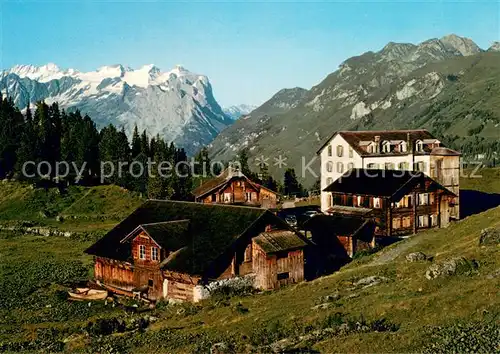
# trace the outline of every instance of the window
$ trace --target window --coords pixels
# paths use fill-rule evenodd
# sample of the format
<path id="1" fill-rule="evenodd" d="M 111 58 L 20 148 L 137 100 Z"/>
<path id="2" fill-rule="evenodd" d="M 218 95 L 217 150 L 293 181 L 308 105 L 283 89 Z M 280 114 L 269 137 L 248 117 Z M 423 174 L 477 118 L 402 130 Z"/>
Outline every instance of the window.
<path id="1" fill-rule="evenodd" d="M 149 287 L 153 287 L 153 283 L 154 284 L 152 279 L 149 279 L 148 281 L 148 285 Z"/>
<path id="2" fill-rule="evenodd" d="M 352 170 L 354 167 L 354 163 L 350 162 L 349 164 L 348 162 L 347 169 L 348 170 Z"/>
<path id="3" fill-rule="evenodd" d="M 224 202 L 230 202 L 231 200 L 231 193 L 224 193 Z"/>
<path id="4" fill-rule="evenodd" d="M 143 259 L 142 260 L 146 259 L 146 246 L 144 245 L 139 245 L 139 259 Z"/>
<path id="5" fill-rule="evenodd" d="M 427 215 L 421 215 L 419 216 L 418 217 L 418 227 L 428 227 L 429 225 L 428 220 L 429 222 L 429 216 Z"/>
<path id="6" fill-rule="evenodd" d="M 373 199 L 373 207 L 376 208 L 381 208 L 381 199 L 377 197 L 376 197 L 374 198 Z"/>
<path id="7" fill-rule="evenodd" d="M 402 152 L 406 152 L 407 150 L 407 143 L 403 141 L 400 146 L 401 153 Z"/>
<path id="8" fill-rule="evenodd" d="M 277 275 L 277 279 L 280 280 L 288 279 L 289 277 L 289 272 L 285 272 L 281 273 L 278 273 Z"/>
<path id="9" fill-rule="evenodd" d="M 431 226 L 434 227 L 438 225 L 438 220 L 437 215 L 434 214 L 430 216 L 431 220 Z"/>
<path id="10" fill-rule="evenodd" d="M 337 155 L 338 157 L 342 157 L 343 155 L 343 146 L 341 145 L 337 145 L 336 152 L 337 150 Z"/>
<path id="11" fill-rule="evenodd" d="M 402 227 L 405 228 L 409 228 L 411 225 L 411 219 L 408 215 L 407 217 L 403 217 L 402 222 Z"/>
<path id="12" fill-rule="evenodd" d="M 159 251 L 157 247 L 152 247 L 151 250 L 151 259 L 154 261 L 158 261 L 159 259 L 159 254 L 158 250 Z"/>
<path id="13" fill-rule="evenodd" d="M 397 229 L 401 228 L 401 218 L 393 218 L 393 229 Z"/>
<path id="14" fill-rule="evenodd" d="M 367 166 L 368 169 L 377 169 L 378 167 L 379 166 L 375 163 L 368 163 Z"/>
<path id="15" fill-rule="evenodd" d="M 349 158 L 353 158 L 353 154 L 354 152 L 352 147 L 350 145 L 349 148 Z"/>
<path id="16" fill-rule="evenodd" d="M 329 161 L 328 163 L 327 161 L 326 169 L 327 167 L 327 172 L 332 172 L 333 170 L 333 162 Z"/>
<path id="17" fill-rule="evenodd" d="M 328 186 L 333 183 L 333 178 L 329 177 L 328 177 L 326 181 L 326 185 Z"/>
<path id="18" fill-rule="evenodd" d="M 399 162 L 398 169 L 401 170 L 409 170 L 409 163 L 407 162 L 401 162 L 400 164 Z"/>
<path id="19" fill-rule="evenodd" d="M 328 194 L 328 197 L 327 204 L 329 207 L 333 206 L 333 198 L 331 194 Z"/>
<path id="20" fill-rule="evenodd" d="M 244 254 L 244 262 L 248 262 L 252 261 L 252 247 L 251 242 L 246 248 Z"/>
<path id="21" fill-rule="evenodd" d="M 415 164 L 415 170 L 420 172 L 424 172 L 425 170 L 425 162 L 421 161 Z"/>
<path id="22" fill-rule="evenodd" d="M 390 153 L 391 151 L 391 146 L 389 142 L 387 141 L 383 143 L 382 149 L 384 153 Z"/>
<path id="23" fill-rule="evenodd" d="M 252 197 L 252 193 L 250 192 L 246 192 L 246 199 L 247 201 L 251 201 Z"/>
<path id="24" fill-rule="evenodd" d="M 328 150 L 328 156 L 332 156 L 332 146 L 329 145 L 328 148 L 327 152 Z"/>
<path id="25" fill-rule="evenodd" d="M 420 140 L 419 139 L 416 143 L 416 151 L 419 152 L 423 152 L 423 142 Z"/>
<path id="26" fill-rule="evenodd" d="M 418 205 L 428 205 L 429 203 L 428 204 L 429 195 L 426 193 L 422 193 L 418 195 Z"/>
<path id="27" fill-rule="evenodd" d="M 216 202 L 216 194 L 212 194 L 211 199 L 212 202 Z"/>
<path id="28" fill-rule="evenodd" d="M 339 162 L 337 162 L 337 172 L 339 173 L 343 173 L 344 167 L 343 163 Z"/>
<path id="29" fill-rule="evenodd" d="M 387 162 L 386 164 L 385 162 L 385 166 L 384 166 L 386 170 L 394 170 L 394 163 Z"/>

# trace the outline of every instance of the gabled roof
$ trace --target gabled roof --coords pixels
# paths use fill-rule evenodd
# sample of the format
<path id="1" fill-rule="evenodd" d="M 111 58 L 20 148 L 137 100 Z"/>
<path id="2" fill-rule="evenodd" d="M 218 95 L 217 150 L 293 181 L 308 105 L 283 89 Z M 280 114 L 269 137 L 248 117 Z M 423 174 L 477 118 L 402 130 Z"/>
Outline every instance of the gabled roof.
<path id="1" fill-rule="evenodd" d="M 211 192 L 218 190 L 225 186 L 227 184 L 236 179 L 240 179 L 242 178 L 252 186 L 255 190 L 260 191 L 261 188 L 265 189 L 277 194 L 277 193 L 259 184 L 252 181 L 240 171 L 229 168 L 227 168 L 219 175 L 205 182 L 200 186 L 194 189 L 192 193 L 196 198 L 199 198 L 205 196 Z"/>
<path id="2" fill-rule="evenodd" d="M 426 182 L 430 183 L 429 191 L 442 190 L 451 195 L 455 195 L 443 186 L 423 173 L 415 171 L 399 170 L 361 169 L 351 169 L 331 184 L 324 189 L 324 191 L 342 193 L 356 195 L 366 195 L 376 197 L 389 197 L 393 200 L 397 201 L 411 190 L 418 184 L 422 184 Z"/>
<path id="3" fill-rule="evenodd" d="M 253 225 L 264 218 L 266 223 L 274 223 L 286 226 L 284 222 L 266 209 L 239 206 L 212 204 L 205 204 L 175 201 L 149 200 L 138 208 L 124 220 L 84 252 L 93 255 L 123 261 L 132 261 L 130 243 L 120 241 L 140 225 L 162 223 L 169 221 L 189 220 L 189 227 L 186 237 L 178 237 L 175 242 L 181 250 L 173 262 L 166 267 L 171 270 L 196 275 L 200 275 L 226 250 Z M 156 235 L 164 227 L 170 229 L 173 224 L 165 225 L 160 226 L 150 225 L 145 227 Z M 163 242 L 172 242 L 164 240 Z"/>
<path id="4" fill-rule="evenodd" d="M 290 251 L 295 249 L 299 249 L 307 246 L 307 243 L 294 232 L 287 230 L 279 231 L 263 232 L 253 239 L 262 249 L 266 254 L 270 254 L 282 251 Z"/>
<path id="5" fill-rule="evenodd" d="M 409 135 L 411 141 L 430 139 L 436 139 L 431 133 L 423 129 L 418 130 L 397 130 L 375 131 L 339 131 L 332 134 L 317 151 L 318 155 L 333 138 L 336 134 L 340 134 L 359 155 L 369 155 L 371 154 L 360 148 L 360 142 L 374 141 L 375 136 L 379 136 L 381 142 L 385 140 L 402 140 L 407 141 Z"/>
<path id="6" fill-rule="evenodd" d="M 157 243 L 161 247 L 169 251 L 176 250 L 184 246 L 189 235 L 188 234 L 190 220 L 179 220 L 175 221 L 159 222 L 157 223 L 141 224 L 124 238 L 119 242 L 124 243 L 131 239 L 141 231 L 143 231 Z"/>

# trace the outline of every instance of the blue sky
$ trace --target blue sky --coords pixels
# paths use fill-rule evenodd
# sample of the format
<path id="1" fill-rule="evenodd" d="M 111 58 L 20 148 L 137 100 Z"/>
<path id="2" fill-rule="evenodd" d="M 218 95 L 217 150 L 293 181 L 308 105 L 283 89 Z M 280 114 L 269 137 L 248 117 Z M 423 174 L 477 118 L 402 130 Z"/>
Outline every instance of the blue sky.
<path id="1" fill-rule="evenodd" d="M 165 71 L 179 63 L 192 71 L 208 75 L 213 86 L 216 99 L 223 105 L 244 103 L 261 104 L 281 88 L 298 86 L 309 88 L 318 83 L 348 57 L 370 50 L 378 50 L 390 41 L 414 43 L 452 33 L 472 38 L 479 46 L 486 48 L 495 40 L 500 38 L 500 9 L 498 1 L 482 2 L 449 2 L 443 1 L 421 2 L 255 2 L 179 2 L 151 1 L 147 2 L 89 1 L 0 1 L 0 69 L 8 68 L 16 64 L 42 65 L 52 61 L 63 68 L 71 67 L 84 71 L 93 70 L 100 66 L 119 63 L 133 67 L 154 63 Z"/>

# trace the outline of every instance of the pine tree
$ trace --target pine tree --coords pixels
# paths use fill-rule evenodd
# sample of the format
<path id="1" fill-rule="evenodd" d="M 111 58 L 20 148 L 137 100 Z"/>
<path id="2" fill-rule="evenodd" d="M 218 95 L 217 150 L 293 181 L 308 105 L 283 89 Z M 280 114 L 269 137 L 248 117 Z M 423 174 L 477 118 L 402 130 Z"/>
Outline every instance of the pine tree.
<path id="1" fill-rule="evenodd" d="M 301 184 L 298 182 L 295 171 L 293 168 L 289 168 L 285 171 L 284 178 L 284 189 L 283 191 L 285 195 L 294 196 L 301 196 L 303 192 Z"/>
<path id="2" fill-rule="evenodd" d="M 141 138 L 138 132 L 138 130 L 137 125 L 135 125 L 132 138 L 131 157 L 134 158 L 140 154 L 141 152 Z"/>

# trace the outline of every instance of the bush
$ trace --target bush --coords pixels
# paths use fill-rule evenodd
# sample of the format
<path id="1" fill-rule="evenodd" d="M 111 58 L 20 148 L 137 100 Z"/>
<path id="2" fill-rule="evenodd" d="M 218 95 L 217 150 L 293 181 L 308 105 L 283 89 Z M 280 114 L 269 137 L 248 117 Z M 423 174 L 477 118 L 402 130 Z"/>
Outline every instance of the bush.
<path id="1" fill-rule="evenodd" d="M 475 323 L 460 323 L 445 327 L 440 327 L 429 329 L 429 336 L 432 341 L 424 347 L 424 353 L 464 353 L 468 352 L 473 353 L 498 353 L 500 340 L 500 328 L 497 324 L 493 323 L 473 322 Z"/>

